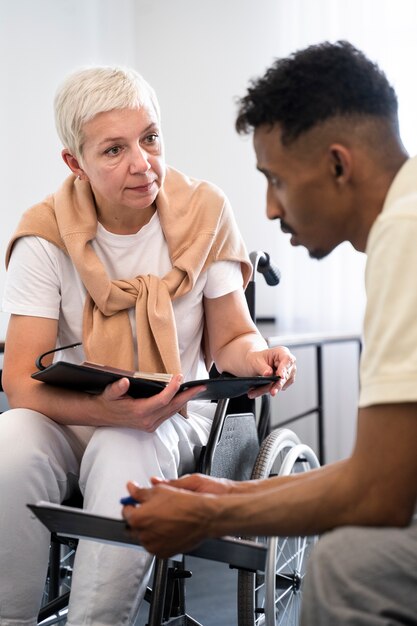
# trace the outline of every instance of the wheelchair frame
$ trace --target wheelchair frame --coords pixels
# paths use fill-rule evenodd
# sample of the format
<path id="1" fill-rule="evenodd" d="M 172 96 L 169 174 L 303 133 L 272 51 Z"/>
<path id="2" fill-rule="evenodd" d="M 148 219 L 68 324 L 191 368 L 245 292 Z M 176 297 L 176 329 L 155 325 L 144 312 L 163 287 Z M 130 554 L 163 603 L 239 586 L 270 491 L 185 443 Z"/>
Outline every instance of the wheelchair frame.
<path id="1" fill-rule="evenodd" d="M 316 541 L 316 537 L 235 538 L 233 559 L 229 553 L 216 551 L 210 543 L 188 554 L 228 563 L 238 569 L 238 626 L 297 626 L 299 618 L 302 585 L 305 574 L 305 564 L 310 551 Z M 147 588 L 144 599 L 150 603 L 147 626 L 204 626 L 186 613 L 185 582 L 192 574 L 184 568 L 184 559 L 155 559 L 152 589 Z M 287 429 L 274 429 L 264 440 L 260 447 L 251 475 L 253 479 L 308 471 L 320 465 L 315 454 L 308 446 L 301 443 L 296 434 Z M 216 453 L 222 441 L 222 434 L 227 432 L 227 419 L 251 417 L 254 422 L 254 416 L 250 414 L 227 414 L 228 400 L 221 400 L 218 405 L 209 442 L 206 448 L 202 466 L 208 473 L 215 465 Z M 38 616 L 43 619 L 38 622 L 50 625 L 62 621 L 62 619 L 43 621 L 68 605 L 68 592 L 43 608 Z M 255 543 L 266 553 L 265 562 L 242 552 L 248 548 L 248 542 Z M 69 541 L 55 536 L 54 541 Z"/>
<path id="2" fill-rule="evenodd" d="M 234 399 L 234 413 L 227 412 L 230 400 L 222 400 L 218 402 L 208 443 L 202 451 L 197 469 L 203 473 L 241 480 L 251 478 L 263 478 L 277 474 L 285 475 L 297 471 L 306 471 L 318 466 L 317 458 L 311 449 L 301 444 L 297 436 L 287 429 L 270 430 L 270 396 L 262 396 L 261 409 L 257 427 L 254 409 L 256 403 L 246 397 Z M 277 626 L 283 624 L 280 613 L 282 608 L 286 626 L 297 626 L 300 601 L 300 591 L 304 574 L 303 562 L 308 547 L 315 542 L 315 538 L 301 538 L 302 548 L 297 547 L 296 556 L 290 570 L 283 572 L 281 561 L 283 552 L 282 543 L 288 544 L 289 538 L 263 538 L 251 538 L 252 542 L 258 542 L 260 548 L 266 551 L 266 561 L 263 569 L 249 561 L 245 566 L 239 566 L 238 579 L 238 614 L 239 626 Z M 148 626 L 203 626 L 186 613 L 184 583 L 191 573 L 184 569 L 184 561 L 156 559 L 153 578 L 153 588 L 157 593 L 148 588 L 144 597 L 150 604 Z M 68 605 L 69 591 L 59 596 L 62 580 L 71 577 L 71 566 L 63 566 L 61 560 L 61 545 L 67 546 L 66 559 L 78 542 L 72 538 L 64 538 L 52 533 L 48 577 L 47 604 L 41 608 L 38 618 L 38 624 L 52 625 L 63 620 L 59 613 Z M 226 471 L 216 468 L 216 456 L 226 440 L 230 439 L 228 429 L 233 419 L 252 424 L 248 445 L 229 475 L 230 465 Z M 270 262 L 268 253 L 254 252 L 250 254 L 254 270 L 254 275 L 247 288 L 246 295 L 251 315 L 255 320 L 255 279 L 256 271 L 263 273 L 269 285 L 279 283 L 279 272 Z M 289 597 L 294 610 L 288 615 L 288 604 L 283 608 L 282 597 Z M 225 557 L 211 553 L 204 556 L 225 562 Z M 236 540 L 236 551 L 245 546 Z M 233 453 L 235 460 L 237 448 L 233 441 Z M 243 458 L 245 464 L 239 464 Z"/>

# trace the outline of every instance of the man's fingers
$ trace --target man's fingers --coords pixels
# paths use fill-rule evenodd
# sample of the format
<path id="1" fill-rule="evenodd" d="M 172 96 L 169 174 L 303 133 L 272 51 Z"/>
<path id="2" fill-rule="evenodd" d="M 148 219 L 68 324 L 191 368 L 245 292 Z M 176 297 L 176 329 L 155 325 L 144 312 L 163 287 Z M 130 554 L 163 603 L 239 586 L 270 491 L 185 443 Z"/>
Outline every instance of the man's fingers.
<path id="1" fill-rule="evenodd" d="M 150 478 L 152 486 L 153 485 L 156 485 L 162 483 L 167 482 L 166 479 L 160 478 L 162 477 L 154 476 Z"/>
<path id="2" fill-rule="evenodd" d="M 176 479 L 169 480 L 167 484 L 172 487 L 177 488 L 194 491 L 198 488 L 200 481 L 199 474 L 188 474 Z"/>
<path id="3" fill-rule="evenodd" d="M 162 485 L 166 485 L 178 489 L 183 489 L 189 491 L 198 491 L 202 484 L 202 479 L 201 475 L 197 473 L 187 474 L 175 479 L 163 479 L 159 477 L 151 477 L 151 483 L 153 486 Z"/>
<path id="4" fill-rule="evenodd" d="M 141 487 L 136 483 L 129 481 L 127 484 L 127 489 L 130 495 L 139 503 L 143 503 L 149 500 L 157 494 L 157 490 L 152 487 Z M 161 489 L 169 490 L 173 490 L 166 481 L 161 480 L 161 481 L 156 483 L 155 487 L 160 486 Z"/>
<path id="5" fill-rule="evenodd" d="M 138 503 L 142 503 L 148 500 L 151 496 L 151 488 L 143 488 L 133 482 L 127 482 L 127 489 L 129 493 Z"/>

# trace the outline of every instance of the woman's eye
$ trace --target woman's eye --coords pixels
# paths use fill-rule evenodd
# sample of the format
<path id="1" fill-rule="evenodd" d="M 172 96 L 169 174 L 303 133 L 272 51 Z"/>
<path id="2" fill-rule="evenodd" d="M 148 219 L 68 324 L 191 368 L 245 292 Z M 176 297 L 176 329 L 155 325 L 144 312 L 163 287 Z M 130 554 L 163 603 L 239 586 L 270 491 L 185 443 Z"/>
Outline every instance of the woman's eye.
<path id="1" fill-rule="evenodd" d="M 116 156 L 120 153 L 121 149 L 121 147 L 119 146 L 112 146 L 105 151 L 105 154 L 112 156 Z"/>
<path id="2" fill-rule="evenodd" d="M 157 133 L 153 133 L 149 135 L 148 135 L 145 140 L 148 144 L 152 144 L 157 142 L 159 138 L 159 136 Z"/>

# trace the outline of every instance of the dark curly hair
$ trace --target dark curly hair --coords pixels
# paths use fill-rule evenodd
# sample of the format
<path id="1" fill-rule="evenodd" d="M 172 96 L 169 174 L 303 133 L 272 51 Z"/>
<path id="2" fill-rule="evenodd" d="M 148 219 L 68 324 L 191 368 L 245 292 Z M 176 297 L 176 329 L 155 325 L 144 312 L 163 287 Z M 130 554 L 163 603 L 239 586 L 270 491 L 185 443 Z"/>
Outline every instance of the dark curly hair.
<path id="1" fill-rule="evenodd" d="M 282 143 L 288 144 L 319 123 L 337 116 L 369 116 L 387 120 L 393 125 L 398 133 L 397 97 L 393 88 L 389 83 L 384 73 L 361 52 L 347 41 L 339 41 L 335 43 L 325 42 L 299 51 L 286 58 L 276 60 L 261 78 L 251 82 L 246 96 L 240 99 L 236 128 L 239 133 L 247 133 L 252 129 L 264 124 L 280 123 L 282 130 Z"/>

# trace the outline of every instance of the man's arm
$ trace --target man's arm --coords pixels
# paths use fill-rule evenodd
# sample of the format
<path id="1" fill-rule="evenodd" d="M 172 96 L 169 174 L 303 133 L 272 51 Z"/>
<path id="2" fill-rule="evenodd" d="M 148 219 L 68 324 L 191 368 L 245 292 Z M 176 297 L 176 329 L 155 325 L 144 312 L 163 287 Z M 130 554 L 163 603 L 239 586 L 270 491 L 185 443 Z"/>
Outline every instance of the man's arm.
<path id="1" fill-rule="evenodd" d="M 136 531 L 147 549 L 161 556 L 189 549 L 204 538 L 231 534 L 244 535 L 300 535 L 319 534 L 336 527 L 346 525 L 405 526 L 410 522 L 416 501 L 417 489 L 417 456 L 414 451 L 417 438 L 417 403 L 374 406 L 359 410 L 357 442 L 352 457 L 342 462 L 300 475 L 284 478 L 273 478 L 258 482 L 258 491 L 250 489 L 245 493 L 239 486 L 223 496 L 179 490 L 165 484 L 160 484 L 148 490 L 130 486 L 131 494 L 142 502 L 142 506 L 125 508 L 124 513 L 129 523 Z"/>
<path id="2" fill-rule="evenodd" d="M 2 383 L 11 407 L 29 408 L 38 411 L 60 423 L 96 426 L 123 426 L 153 432 L 161 423 L 181 409 L 184 404 L 195 396 L 202 388 L 195 388 L 176 395 L 181 382 L 181 377 L 175 377 L 161 393 L 146 399 L 134 399 L 127 395 L 129 380 L 124 378 L 108 386 L 102 394 L 94 395 L 57 388 L 32 379 L 31 375 L 36 369 L 35 360 L 42 353 L 55 347 L 57 334 L 57 321 L 46 318 L 12 315 L 10 320 L 7 334 L 3 368 Z"/>

